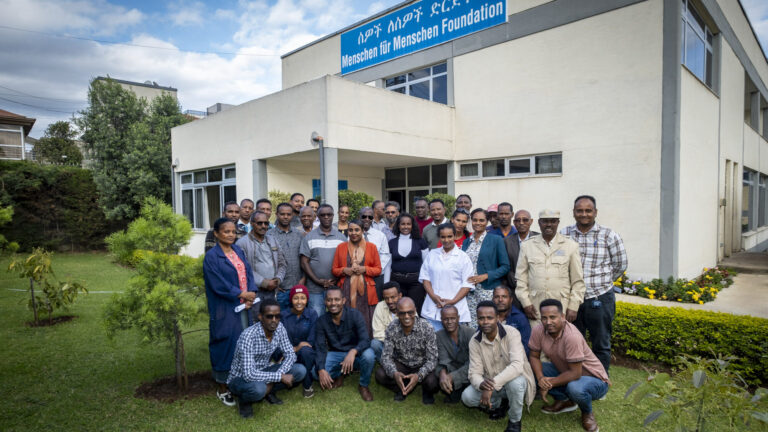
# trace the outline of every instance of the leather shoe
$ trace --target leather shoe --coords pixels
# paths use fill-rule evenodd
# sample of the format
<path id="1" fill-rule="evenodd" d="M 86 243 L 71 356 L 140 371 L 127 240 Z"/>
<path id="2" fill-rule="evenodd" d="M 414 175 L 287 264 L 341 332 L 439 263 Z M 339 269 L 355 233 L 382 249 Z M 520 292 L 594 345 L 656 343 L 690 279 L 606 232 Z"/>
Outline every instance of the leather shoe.
<path id="1" fill-rule="evenodd" d="M 265 398 L 270 404 L 277 405 L 282 405 L 283 401 L 277 397 L 274 393 L 268 393 Z"/>
<path id="2" fill-rule="evenodd" d="M 344 383 L 344 377 L 345 376 L 341 375 L 340 376 L 333 380 L 333 383 L 332 388 L 334 389 L 342 387 Z"/>
<path id="3" fill-rule="evenodd" d="M 505 417 L 509 408 L 509 403 L 507 399 L 503 399 L 499 407 L 490 411 L 489 414 L 489 419 L 494 421 L 501 419 Z"/>
<path id="4" fill-rule="evenodd" d="M 358 388 L 360 394 L 363 400 L 367 402 L 372 401 L 373 401 L 373 396 L 370 391 L 368 387 L 364 387 L 360 385 Z"/>
<path id="5" fill-rule="evenodd" d="M 249 418 L 253 417 L 254 413 L 253 410 L 252 403 L 245 403 L 241 402 L 238 398 L 238 403 L 239 413 L 242 418 Z"/>
<path id="6" fill-rule="evenodd" d="M 505 432 L 521 432 L 521 421 L 514 422 L 510 421 L 508 421 L 507 428 L 506 426 Z"/>
<path id="7" fill-rule="evenodd" d="M 599 427 L 594 416 L 593 412 L 588 413 L 582 413 L 582 426 L 585 431 L 592 432 L 599 432 Z"/>
<path id="8" fill-rule="evenodd" d="M 406 397 L 402 392 L 398 391 L 399 392 L 395 392 L 394 397 L 394 401 L 399 402 L 405 401 Z"/>
<path id="9" fill-rule="evenodd" d="M 545 414 L 559 414 L 576 410 L 578 407 L 575 403 L 569 400 L 556 400 L 553 404 L 544 406 L 540 410 Z"/>

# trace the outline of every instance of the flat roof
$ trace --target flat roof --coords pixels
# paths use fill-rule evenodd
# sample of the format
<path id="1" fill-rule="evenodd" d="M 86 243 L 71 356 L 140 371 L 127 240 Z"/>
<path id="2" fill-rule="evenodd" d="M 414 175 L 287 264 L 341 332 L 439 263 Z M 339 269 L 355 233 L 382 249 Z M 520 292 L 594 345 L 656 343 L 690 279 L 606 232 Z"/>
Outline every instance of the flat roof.
<path id="1" fill-rule="evenodd" d="M 177 88 L 161 86 L 154 82 L 151 84 L 144 83 L 118 79 L 110 77 L 105 77 L 99 76 L 95 79 L 100 80 L 106 80 L 110 79 L 118 83 L 135 86 L 145 87 L 150 88 L 170 91 L 177 92 Z"/>

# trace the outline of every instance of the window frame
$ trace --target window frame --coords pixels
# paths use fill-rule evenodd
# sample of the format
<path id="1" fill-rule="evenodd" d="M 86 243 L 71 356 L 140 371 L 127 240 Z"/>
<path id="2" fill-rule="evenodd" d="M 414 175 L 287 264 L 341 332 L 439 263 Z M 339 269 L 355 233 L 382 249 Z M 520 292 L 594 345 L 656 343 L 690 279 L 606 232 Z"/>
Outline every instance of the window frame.
<path id="1" fill-rule="evenodd" d="M 208 205 L 208 199 L 206 189 L 213 186 L 219 186 L 219 203 L 218 208 L 223 208 L 225 197 L 225 188 L 230 187 L 235 187 L 235 196 L 237 196 L 236 169 L 234 172 L 234 177 L 226 178 L 227 172 L 231 173 L 235 167 L 234 163 L 226 166 L 209 167 L 186 171 L 179 173 L 180 185 L 180 214 L 184 215 L 189 221 L 189 216 L 184 213 L 184 196 L 183 191 L 188 190 L 192 190 L 192 217 L 190 221 L 195 231 L 207 231 L 210 227 L 210 214 L 207 213 Z M 217 181 L 208 181 L 208 172 L 215 169 L 221 170 L 222 179 Z M 203 172 L 206 175 L 205 182 L 195 183 L 195 173 Z M 191 175 L 192 182 L 188 183 L 181 183 L 181 178 L 187 175 Z M 201 199 L 198 195 L 198 189 L 202 192 Z M 198 215 L 198 209 L 202 209 L 202 214 Z M 198 217 L 204 219 L 199 222 Z"/>
<path id="2" fill-rule="evenodd" d="M 458 167 L 458 180 L 487 180 L 517 178 L 544 177 L 563 176 L 562 159 L 562 152 L 551 152 L 524 156 L 512 156 L 500 158 L 490 158 L 477 160 L 463 161 L 457 161 Z M 558 173 L 552 173 L 536 174 L 536 158 L 544 156 L 553 156 L 558 154 L 561 159 L 561 171 Z M 484 176 L 482 168 L 483 162 L 504 160 L 504 175 L 498 176 Z M 511 173 L 509 167 L 509 161 L 520 161 L 523 160 L 529 160 L 529 171 L 526 173 Z M 461 167 L 465 165 L 471 165 L 476 164 L 478 172 L 477 176 L 461 176 Z"/>
<path id="3" fill-rule="evenodd" d="M 405 195 L 405 201 L 402 212 L 411 211 L 410 207 L 413 203 L 409 199 L 409 193 L 412 191 L 428 190 L 429 191 L 426 195 L 435 193 L 435 189 L 447 189 L 449 180 L 446 176 L 446 184 L 440 184 L 434 183 L 433 165 L 442 165 L 438 163 L 436 164 L 429 163 L 431 164 L 422 164 L 402 166 L 385 167 L 385 177 L 384 186 L 385 197 L 388 197 L 389 191 L 403 191 Z M 408 179 L 408 168 L 418 167 L 422 167 L 426 165 L 429 169 L 429 185 L 421 186 L 409 186 Z M 386 187 L 386 174 L 387 170 L 394 170 L 397 169 L 405 169 L 405 185 L 401 187 Z"/>
<path id="4" fill-rule="evenodd" d="M 448 66 L 447 62 L 435 63 L 437 64 L 428 65 L 417 68 L 395 75 L 383 78 L 383 88 L 387 90 L 400 93 L 406 95 L 433 102 L 447 105 L 448 99 Z M 446 101 L 445 103 L 434 100 L 434 80 L 442 76 L 446 76 Z M 428 81 L 429 85 L 429 98 L 427 99 L 416 96 L 410 94 L 410 86 Z M 429 74 L 424 77 L 411 79 L 409 76 L 411 73 L 429 68 Z M 401 76 L 404 77 L 404 82 L 388 86 L 387 81 Z M 434 73 L 434 68 L 445 65 L 445 72 Z M 401 91 L 397 90 L 404 89 Z"/>
<path id="5" fill-rule="evenodd" d="M 714 89 L 715 85 L 714 81 L 715 69 L 715 51 L 713 45 L 715 35 L 697 6 L 690 0 L 682 0 L 682 5 L 681 16 L 682 20 L 681 35 L 681 64 L 702 82 L 706 86 L 710 89 Z M 689 27 L 704 45 L 703 68 L 703 76 L 699 76 L 688 63 L 686 46 L 688 30 Z M 708 66 L 707 58 L 708 54 L 711 61 Z M 695 19 L 694 15 L 698 17 L 701 22 L 701 24 Z"/>

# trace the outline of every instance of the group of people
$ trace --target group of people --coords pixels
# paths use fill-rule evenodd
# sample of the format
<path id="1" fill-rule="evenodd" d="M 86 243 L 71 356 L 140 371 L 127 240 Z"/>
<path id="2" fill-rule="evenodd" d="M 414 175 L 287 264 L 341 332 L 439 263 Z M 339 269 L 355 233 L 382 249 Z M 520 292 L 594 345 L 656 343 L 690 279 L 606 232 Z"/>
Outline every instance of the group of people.
<path id="1" fill-rule="evenodd" d="M 210 320 L 210 351 L 213 375 L 219 386 L 217 396 L 225 405 L 238 405 L 241 416 L 253 416 L 253 402 L 281 403 L 277 391 L 302 384 L 304 397 L 313 397 L 315 380 L 324 391 L 343 386 L 344 377 L 359 370 L 358 391 L 365 402 L 374 399 L 369 389 L 371 378 L 394 392 L 395 401 L 403 401 L 421 383 L 423 404 L 433 404 L 438 391 L 445 394 L 444 402 L 485 408 L 493 420 L 508 416 L 507 431 L 520 430 L 523 405 L 530 405 L 537 394 L 548 402 L 548 394 L 556 399 L 541 409 L 549 415 L 581 409 L 584 430 L 598 431 L 591 401 L 604 397 L 610 384 L 611 332 L 615 306 L 613 282 L 627 268 L 627 257 L 620 235 L 596 223 L 597 209 L 594 196 L 578 196 L 573 207 L 574 224 L 558 231 L 560 215 L 555 209 L 539 211 L 539 232 L 531 230 L 533 219 L 528 210 L 515 211 L 508 201 L 473 210 L 470 196 L 458 195 L 455 210 L 448 218 L 444 201 L 418 198 L 413 202 L 414 215 L 402 212 L 397 202 L 375 201 L 351 219 L 350 207 L 340 206 L 336 223 L 333 208 L 295 192 L 288 201 L 277 205 L 272 226 L 272 203 L 266 199 L 227 203 L 206 239 L 204 270 Z"/>

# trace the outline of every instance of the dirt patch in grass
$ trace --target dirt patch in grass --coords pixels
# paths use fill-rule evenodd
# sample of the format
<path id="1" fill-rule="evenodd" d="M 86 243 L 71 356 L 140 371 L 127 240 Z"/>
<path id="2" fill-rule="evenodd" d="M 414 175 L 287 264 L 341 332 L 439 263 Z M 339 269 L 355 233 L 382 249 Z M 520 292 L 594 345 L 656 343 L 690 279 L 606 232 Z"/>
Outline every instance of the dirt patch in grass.
<path id="1" fill-rule="evenodd" d="M 66 315 L 62 316 L 53 317 L 50 321 L 46 318 L 40 319 L 36 324 L 34 321 L 30 321 L 25 324 L 29 327 L 44 327 L 51 326 L 68 322 L 75 319 L 77 317 L 73 315 Z"/>
<path id="2" fill-rule="evenodd" d="M 171 376 L 163 377 L 151 382 L 142 383 L 136 390 L 134 397 L 152 400 L 156 400 L 167 403 L 172 403 L 180 399 L 186 399 L 198 397 L 204 395 L 212 395 L 215 390 L 215 382 L 212 377 L 210 371 L 199 371 L 188 375 L 188 380 L 189 384 L 187 390 L 181 390 L 178 388 L 175 376 Z"/>
<path id="3" fill-rule="evenodd" d="M 611 366 L 615 365 L 627 368 L 639 370 L 644 370 L 652 372 L 654 371 L 670 373 L 674 372 L 674 367 L 660 363 L 644 361 L 629 357 L 617 351 L 613 351 L 611 361 Z"/>

